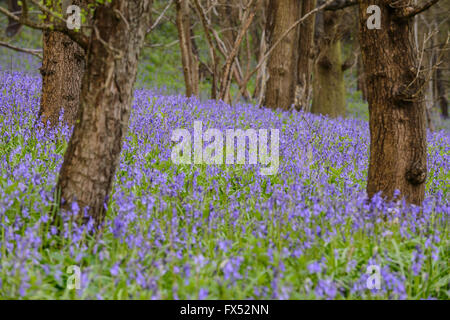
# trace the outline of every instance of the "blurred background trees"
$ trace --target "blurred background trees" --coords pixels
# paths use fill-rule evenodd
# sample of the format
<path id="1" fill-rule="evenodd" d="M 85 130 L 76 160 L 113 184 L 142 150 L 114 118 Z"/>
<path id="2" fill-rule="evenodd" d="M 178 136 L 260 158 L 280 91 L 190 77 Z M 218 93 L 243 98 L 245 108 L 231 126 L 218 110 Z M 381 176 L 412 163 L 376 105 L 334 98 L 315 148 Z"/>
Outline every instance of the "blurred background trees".
<path id="1" fill-rule="evenodd" d="M 206 99 L 219 97 L 230 103 L 241 101 L 260 103 L 273 100 L 275 77 L 292 78 L 277 86 L 277 90 L 289 92 L 284 102 L 266 105 L 270 107 L 290 109 L 293 104 L 297 110 L 303 109 L 333 116 L 350 114 L 368 115 L 367 108 L 364 104 L 365 94 L 364 71 L 359 48 L 357 10 L 354 1 L 333 1 L 323 10 L 316 12 L 300 23 L 273 48 L 270 43 L 278 36 L 270 30 L 276 26 L 271 22 L 276 12 L 268 6 L 287 8 L 290 4 L 290 22 L 294 23 L 310 11 L 328 2 L 323 0 L 285 1 L 251 0 L 174 0 L 170 1 L 154 0 L 152 12 L 152 25 L 147 35 L 139 70 L 138 86 L 149 86 Z M 434 65 L 433 71 L 427 82 L 427 105 L 431 128 L 441 125 L 441 117 L 448 117 L 449 52 L 446 43 L 449 26 L 449 6 L 447 2 L 441 1 L 414 19 L 414 39 L 419 56 L 423 51 L 422 64 L 428 68 Z M 1 44 L 8 44 L 21 49 L 46 50 L 45 43 L 53 39 L 48 32 L 43 34 L 26 28 L 20 28 L 20 24 L 1 14 L 0 25 L 4 31 L 0 38 Z M 13 67 L 14 61 L 9 61 L 14 53 L 2 48 L 3 65 Z M 284 48 L 289 42 L 298 49 L 287 59 L 280 59 L 280 54 L 286 54 Z M 21 8 L 16 0 L 2 0 L 3 6 L 19 12 Z M 284 76 L 271 75 L 275 71 L 283 73 L 279 67 L 286 63 L 298 67 L 290 67 Z M 52 65 L 58 65 L 56 52 L 51 64 L 44 60 L 43 73 Z M 35 7 L 29 11 L 31 19 L 37 19 L 41 11 Z M 337 97 L 327 97 L 325 93 L 331 91 L 324 88 L 331 85 Z M 331 109 L 321 101 L 333 100 Z M 332 61 L 332 69 L 322 68 Z M 225 68 L 229 71 L 223 84 Z M 276 28 L 287 29 L 289 24 L 283 20 L 286 26 Z M 317 101 L 316 108 L 311 109 L 313 101 Z M 38 66 L 42 63 L 30 57 Z M 69 98 L 74 94 L 60 94 Z M 324 74 L 333 71 L 330 78 Z M 75 50 L 66 45 L 65 50 Z M 242 39 L 237 39 L 241 30 Z M 227 58 L 231 61 L 226 68 Z M 337 68 L 338 61 L 343 68 Z M 79 0 L 70 2 L 77 4 Z"/>

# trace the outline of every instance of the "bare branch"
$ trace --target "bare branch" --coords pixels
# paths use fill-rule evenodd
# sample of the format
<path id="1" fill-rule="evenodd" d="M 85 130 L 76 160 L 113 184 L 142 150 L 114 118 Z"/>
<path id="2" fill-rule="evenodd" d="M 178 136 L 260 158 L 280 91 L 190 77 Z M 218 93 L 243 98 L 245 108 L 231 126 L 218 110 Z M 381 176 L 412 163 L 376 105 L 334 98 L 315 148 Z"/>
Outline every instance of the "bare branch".
<path id="1" fill-rule="evenodd" d="M 216 80 L 217 67 L 218 59 L 214 48 L 214 44 L 210 32 L 211 32 L 205 11 L 199 2 L 199 0 L 194 0 L 195 6 L 197 12 L 200 17 L 202 24 L 209 47 L 210 54 L 212 62 L 213 76 L 212 87 L 211 92 L 212 90 L 211 98 L 214 99 L 216 98 L 217 78 Z"/>
<path id="2" fill-rule="evenodd" d="M 158 47 L 168 48 L 173 46 L 179 43 L 179 41 L 178 39 L 166 44 L 162 43 L 153 43 L 155 44 L 150 43 L 146 43 L 144 46 L 144 47 L 151 48 L 160 48 Z M 191 36 L 190 39 L 196 39 L 201 38 L 200 36 Z"/>
<path id="3" fill-rule="evenodd" d="M 41 23 L 33 21 L 28 18 L 26 14 L 21 16 L 20 17 L 12 13 L 8 10 L 0 6 L 0 13 L 23 25 L 27 26 L 31 28 L 40 30 L 45 31 L 56 31 L 61 32 L 65 34 L 70 37 L 73 41 L 77 42 L 83 49 L 87 49 L 88 41 L 86 36 L 80 32 L 73 31 L 68 29 L 64 24 L 54 24 L 41 22 Z"/>
<path id="4" fill-rule="evenodd" d="M 149 33 L 153 31 L 158 25 L 163 17 L 164 17 L 167 10 L 169 9 L 173 2 L 173 0 L 170 0 L 166 7 L 164 9 L 153 24 L 147 31 L 147 33 Z"/>
<path id="5" fill-rule="evenodd" d="M 246 21 L 241 30 L 234 44 L 234 46 L 226 60 L 224 67 L 223 77 L 221 82 L 222 86 L 220 96 L 222 100 L 224 99 L 229 87 L 230 77 L 230 71 L 232 66 L 232 62 L 233 62 L 238 52 L 241 43 L 244 37 L 256 14 L 253 10 L 246 19 Z"/>
<path id="6" fill-rule="evenodd" d="M 21 52 L 33 55 L 41 59 L 42 59 L 42 55 L 39 53 L 42 53 L 42 50 L 36 49 L 29 49 L 17 47 L 13 45 L 6 42 L 0 41 L 0 46 L 6 47 L 6 48 L 20 52 Z"/>
<path id="7" fill-rule="evenodd" d="M 396 5 L 400 2 L 399 1 L 395 1 L 389 5 L 393 8 L 396 9 L 396 15 L 398 19 L 408 19 L 413 17 L 416 15 L 421 13 L 425 11 L 438 2 L 440 0 L 431 0 L 421 5 L 413 6 L 407 5 L 409 6 L 398 6 Z"/>
<path id="8" fill-rule="evenodd" d="M 334 2 L 326 6 L 324 10 L 333 11 L 339 10 L 358 4 L 358 0 L 335 0 Z"/>
<path id="9" fill-rule="evenodd" d="M 111 46 L 110 43 L 107 42 L 103 39 L 102 39 L 99 31 L 97 27 L 98 26 L 94 26 L 94 30 L 96 38 L 98 39 L 100 43 L 102 43 L 105 47 L 107 49 L 114 53 L 115 53 L 114 59 L 122 59 L 123 55 L 123 53 L 122 51 Z"/>

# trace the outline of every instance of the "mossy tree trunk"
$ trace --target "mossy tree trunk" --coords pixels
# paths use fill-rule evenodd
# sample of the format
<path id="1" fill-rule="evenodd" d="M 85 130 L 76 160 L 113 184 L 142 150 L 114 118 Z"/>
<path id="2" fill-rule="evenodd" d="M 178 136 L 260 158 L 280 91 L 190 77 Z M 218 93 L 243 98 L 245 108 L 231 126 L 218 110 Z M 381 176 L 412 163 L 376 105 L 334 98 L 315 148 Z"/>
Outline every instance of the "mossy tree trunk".
<path id="1" fill-rule="evenodd" d="M 289 33 L 275 48 L 269 58 L 267 66 L 268 77 L 263 105 L 269 108 L 275 109 L 279 108 L 287 110 L 295 103 L 295 89 L 297 82 L 298 36 L 298 27 Z M 282 1 L 276 0 L 270 0 L 267 15 L 266 34 L 268 38 L 268 47 L 270 48 L 279 38 L 288 29 L 299 19 L 301 14 L 300 1 L 296 0 L 286 0 Z"/>
<path id="2" fill-rule="evenodd" d="M 298 69 L 296 90 L 295 105 L 297 110 L 302 110 L 309 111 L 310 105 L 310 100 L 312 92 L 311 76 L 312 74 L 312 51 L 314 43 L 315 14 L 313 14 L 300 25 L 299 38 L 299 51 L 297 69 Z M 302 3 L 302 7 L 301 16 L 304 16 L 316 7 L 316 0 L 304 0 Z"/>
<path id="3" fill-rule="evenodd" d="M 311 111 L 313 113 L 327 115 L 331 117 L 345 116 L 346 107 L 345 96 L 344 69 L 344 65 L 342 59 L 342 54 L 341 43 L 339 33 L 339 26 L 342 15 L 341 11 L 326 11 L 319 15 L 317 30 L 318 40 L 318 52 L 314 66 L 313 85 L 313 101 Z"/>

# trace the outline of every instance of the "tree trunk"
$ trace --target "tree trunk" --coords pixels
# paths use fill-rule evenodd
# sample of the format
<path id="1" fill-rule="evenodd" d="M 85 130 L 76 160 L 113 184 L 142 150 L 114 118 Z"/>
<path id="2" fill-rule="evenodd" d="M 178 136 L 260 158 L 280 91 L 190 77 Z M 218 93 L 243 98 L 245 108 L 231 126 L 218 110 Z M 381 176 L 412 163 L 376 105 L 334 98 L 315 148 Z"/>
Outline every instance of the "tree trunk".
<path id="1" fill-rule="evenodd" d="M 78 107 L 81 88 L 81 81 L 84 70 L 84 50 L 67 36 L 60 32 L 52 31 L 45 31 L 43 35 L 43 57 L 42 66 L 40 70 L 42 77 L 42 92 L 39 116 L 43 123 L 49 121 L 51 126 L 57 125 L 61 111 L 64 110 L 64 122 L 73 126 L 76 116 Z"/>
<path id="2" fill-rule="evenodd" d="M 295 89 L 297 81 L 298 38 L 298 27 L 288 34 L 274 50 L 268 60 L 267 69 L 269 75 L 266 86 L 265 98 L 263 103 L 266 107 L 274 109 L 279 108 L 287 110 L 295 103 Z M 268 37 L 268 47 L 270 48 L 284 32 L 296 22 L 300 17 L 300 1 L 296 0 L 288 0 L 282 1 L 274 0 L 270 0 L 269 5 L 268 12 L 266 33 Z"/>
<path id="3" fill-rule="evenodd" d="M 425 184 L 427 169 L 426 119 L 423 89 L 423 79 L 416 77 L 418 61 L 412 39 L 412 18 L 402 18 L 402 12 L 395 10 L 389 5 L 390 1 L 380 0 L 361 0 L 359 5 L 360 19 L 360 40 L 366 80 L 370 120 L 370 154 L 367 190 L 369 197 L 379 192 L 388 199 L 394 198 L 395 190 L 399 190 L 402 196 L 410 203 L 421 205 L 424 198 Z M 378 5 L 381 9 L 381 28 L 368 30 L 366 22 L 370 15 L 366 12 L 369 5 Z M 396 6 L 406 8 L 407 1 L 397 1 Z"/>
<path id="4" fill-rule="evenodd" d="M 311 96 L 312 89 L 311 86 L 312 62 L 312 51 L 314 43 L 314 37 L 315 15 L 312 15 L 300 25 L 299 38 L 299 45 L 298 70 L 296 92 L 296 99 L 295 104 L 297 110 L 302 110 L 309 111 L 309 103 Z M 304 16 L 315 8 L 316 4 L 316 0 L 304 0 L 302 3 L 302 7 L 301 16 Z"/>
<path id="5" fill-rule="evenodd" d="M 450 55 L 449 38 L 448 30 L 450 30 L 450 20 L 448 17 L 448 13 L 450 9 L 450 3 L 441 1 L 439 4 L 434 7 L 430 8 L 430 14 L 433 17 L 435 24 L 434 30 L 440 30 L 435 36 L 437 44 L 436 55 L 436 62 L 438 66 L 435 70 L 435 94 L 440 110 L 441 117 L 444 119 L 449 119 L 448 101 L 447 97 L 448 81 L 450 78 Z"/>
<path id="6" fill-rule="evenodd" d="M 424 92 L 425 100 L 427 123 L 427 127 L 430 131 L 434 131 L 434 125 L 432 117 L 432 111 L 436 100 L 435 96 L 433 79 L 435 76 L 434 67 L 437 61 L 436 50 L 436 42 L 437 35 L 432 35 L 433 29 L 437 25 L 432 10 L 427 10 L 420 18 L 417 16 L 413 19 L 414 31 L 414 39 L 417 52 L 416 54 L 421 57 L 421 65 L 426 68 L 430 74 L 427 77 L 426 91 Z M 417 0 L 414 0 L 414 4 L 417 5 Z"/>
<path id="7" fill-rule="evenodd" d="M 12 37 L 15 35 L 19 32 L 21 28 L 21 24 L 18 22 L 8 17 L 8 24 L 5 33 L 7 37 Z M 21 10 L 21 6 L 19 6 L 18 1 L 19 0 L 7 0 L 8 11 L 16 15 L 20 16 Z"/>
<path id="8" fill-rule="evenodd" d="M 265 60 L 262 65 L 258 70 L 256 74 L 255 84 L 255 88 L 253 93 L 253 97 L 258 105 L 261 105 L 263 100 L 265 91 L 265 87 L 267 83 L 267 60 Z M 259 62 L 263 57 L 267 47 L 267 43 L 265 35 L 265 31 L 263 30 L 260 45 L 261 47 L 259 51 L 260 55 L 256 61 Z"/>
<path id="9" fill-rule="evenodd" d="M 444 84 L 443 73 L 442 68 L 438 67 L 436 70 L 436 86 L 438 98 L 439 103 L 441 111 L 441 115 L 444 119 L 448 119 L 449 117 L 448 106 L 448 102 Z"/>
<path id="10" fill-rule="evenodd" d="M 90 39 L 86 70 L 83 76 L 80 107 L 77 121 L 65 155 L 57 186 L 61 196 L 61 208 L 66 209 L 70 208 L 71 203 L 76 201 L 81 209 L 88 207 L 88 214 L 93 217 L 98 226 L 103 220 L 108 195 L 111 189 L 122 146 L 123 139 L 126 135 L 131 108 L 133 88 L 136 77 L 139 53 L 144 41 L 146 31 L 149 26 L 151 0 L 112 0 L 111 3 L 100 5 L 96 8 L 93 20 L 94 28 L 97 28 L 100 39 L 96 37 L 96 32 L 92 32 Z"/>
<path id="11" fill-rule="evenodd" d="M 323 17 L 323 24 L 319 29 L 319 44 L 318 55 L 316 60 L 314 72 L 313 87 L 314 94 L 311 112 L 313 113 L 326 115 L 333 117 L 344 116 L 346 111 L 345 92 L 345 88 L 342 57 L 341 42 L 339 36 L 339 26 L 342 13 L 338 11 L 326 11 L 322 13 Z"/>
<path id="12" fill-rule="evenodd" d="M 240 4 L 235 0 L 219 0 L 217 9 L 218 15 L 218 23 L 223 31 L 221 32 L 223 41 L 228 52 L 230 52 L 233 47 L 236 38 L 238 34 L 237 32 L 237 28 L 239 25 L 239 11 L 237 7 Z"/>
<path id="13" fill-rule="evenodd" d="M 445 81 L 444 70 L 448 64 L 449 60 L 447 59 L 448 55 L 448 52 L 444 52 L 447 56 L 443 55 L 443 61 L 438 61 L 442 63 L 435 69 L 435 83 L 436 95 L 440 109 L 441 116 L 444 120 L 449 118 L 448 103 L 446 91 Z M 439 53 L 446 49 L 445 42 L 442 39 L 439 45 Z M 440 39 L 436 40 L 440 42 Z"/>
<path id="14" fill-rule="evenodd" d="M 198 96 L 199 94 L 199 66 L 198 59 L 194 53 L 191 38 L 191 30 L 189 10 L 189 0 L 176 0 L 176 22 L 178 30 L 182 61 L 186 90 L 186 96 L 190 97 L 191 95 Z"/>
<path id="15" fill-rule="evenodd" d="M 255 17 L 256 21 L 250 29 L 251 35 L 251 49 L 254 61 L 258 63 L 266 51 L 267 44 L 266 42 L 267 40 L 265 35 L 266 25 L 267 10 L 268 4 L 267 0 L 264 0 L 259 3 L 258 13 L 260 13 Z M 262 67 L 258 69 L 255 79 L 255 86 L 252 94 L 252 98 L 255 99 L 257 104 L 261 104 L 265 90 L 266 78 L 266 69 L 267 63 L 264 63 Z"/>
<path id="16" fill-rule="evenodd" d="M 357 58 L 357 90 L 361 91 L 362 99 L 365 101 L 367 101 L 367 96 L 365 80 L 365 76 L 363 66 L 361 53 Z"/>
<path id="17" fill-rule="evenodd" d="M 75 121 L 80 100 L 81 82 L 84 71 L 85 63 L 85 52 L 77 43 L 73 41 L 66 35 L 60 32 L 52 31 L 45 31 L 43 34 L 43 60 L 40 70 L 42 77 L 42 92 L 40 108 L 38 115 L 42 122 L 46 124 L 49 120 L 51 126 L 57 125 L 61 111 L 64 110 L 64 115 L 63 122 L 73 126 Z M 76 2 L 80 6 L 80 1 Z"/>

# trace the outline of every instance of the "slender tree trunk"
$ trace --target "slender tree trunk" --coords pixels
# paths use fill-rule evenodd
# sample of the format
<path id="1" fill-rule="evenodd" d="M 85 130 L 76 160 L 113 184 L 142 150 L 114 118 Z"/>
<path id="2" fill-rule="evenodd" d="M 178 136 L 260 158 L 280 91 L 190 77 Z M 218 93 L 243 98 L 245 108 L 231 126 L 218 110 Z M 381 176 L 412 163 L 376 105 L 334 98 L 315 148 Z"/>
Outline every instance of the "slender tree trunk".
<path id="1" fill-rule="evenodd" d="M 253 24 L 251 28 L 250 27 L 251 43 L 251 50 L 253 57 L 253 59 L 257 62 L 260 56 L 261 43 L 265 27 L 265 11 L 263 6 L 262 9 L 260 7 L 260 12 L 255 19 L 257 22 Z"/>
<path id="2" fill-rule="evenodd" d="M 365 81 L 365 75 L 362 60 L 362 56 L 360 55 L 358 55 L 357 60 L 357 90 L 361 91 L 362 97 L 363 100 L 367 101 L 367 92 Z"/>
<path id="3" fill-rule="evenodd" d="M 436 95 L 440 109 L 441 113 L 441 117 L 445 119 L 449 119 L 448 103 L 445 83 L 444 68 L 449 64 L 449 60 L 445 58 L 448 57 L 448 52 L 444 52 L 443 60 L 441 64 L 436 68 L 435 73 L 435 83 Z M 448 49 L 448 47 L 446 48 L 444 39 L 440 40 L 438 36 L 437 41 L 442 43 L 439 46 L 439 52 Z M 437 55 L 440 53 L 435 53 Z M 436 58 L 436 63 L 438 62 Z"/>
<path id="4" fill-rule="evenodd" d="M 338 11 L 326 11 L 322 13 L 323 15 L 323 25 L 320 29 L 324 31 L 319 33 L 319 45 L 318 54 L 315 65 L 314 73 L 313 86 L 314 94 L 311 112 L 326 115 L 333 117 L 344 116 L 346 111 L 344 73 L 343 66 L 341 44 L 338 32 L 342 13 Z"/>
<path id="5" fill-rule="evenodd" d="M 267 10 L 268 4 L 267 0 L 262 0 L 259 5 L 259 14 L 254 18 L 257 19 L 257 23 L 253 24 L 251 31 L 252 47 L 252 51 L 253 57 L 255 62 L 258 63 L 264 55 L 266 51 L 267 45 L 267 38 L 265 34 L 266 26 Z M 255 86 L 252 94 L 252 98 L 256 100 L 257 104 L 261 104 L 265 92 L 266 76 L 267 63 L 265 62 L 262 67 L 257 70 L 255 81 Z"/>
<path id="6" fill-rule="evenodd" d="M 227 51 L 230 52 L 233 47 L 236 38 L 238 34 L 236 29 L 239 24 L 239 15 L 238 8 L 235 7 L 239 5 L 235 0 L 218 0 L 218 14 L 219 24 L 223 30 L 221 33 L 223 36 L 222 38 L 226 47 Z"/>
<path id="7" fill-rule="evenodd" d="M 295 89 L 297 81 L 298 37 L 298 28 L 288 34 L 285 38 L 273 51 L 268 60 L 267 69 L 269 76 L 266 85 L 265 99 L 263 103 L 266 107 L 274 109 L 279 108 L 286 109 L 290 109 L 295 102 Z M 282 1 L 276 0 L 270 0 L 269 2 L 266 33 L 268 37 L 268 47 L 270 48 L 284 32 L 296 22 L 300 17 L 301 12 L 300 1 L 296 0 L 286 0 Z"/>
<path id="8" fill-rule="evenodd" d="M 427 69 L 430 74 L 427 80 L 425 95 L 425 100 L 427 123 L 427 127 L 430 131 L 434 131 L 434 125 L 432 117 L 432 110 L 436 99 L 434 93 L 434 83 L 435 72 L 434 67 L 436 64 L 436 41 L 437 35 L 431 35 L 436 24 L 432 10 L 428 10 L 422 14 L 421 17 L 415 16 L 413 20 L 414 26 L 414 35 L 415 45 L 417 52 L 417 56 L 422 58 L 420 64 Z M 414 0 L 414 4 L 417 4 L 417 0 Z"/>
<path id="9" fill-rule="evenodd" d="M 264 61 L 264 62 L 261 68 L 259 68 L 256 74 L 256 80 L 255 89 L 253 93 L 253 98 L 257 100 L 257 104 L 261 105 L 264 97 L 266 82 L 267 84 L 267 61 Z M 265 35 L 265 31 L 263 31 L 262 34 L 260 46 L 261 46 L 260 51 L 259 49 L 260 55 L 256 61 L 259 62 L 262 58 L 263 57 L 265 52 L 266 52 L 267 44 Z"/>
<path id="10" fill-rule="evenodd" d="M 392 1 L 378 0 L 360 0 L 359 8 L 360 16 L 360 40 L 366 80 L 370 119 L 370 157 L 367 190 L 369 197 L 379 192 L 390 200 L 394 197 L 395 190 L 399 190 L 409 203 L 421 204 L 424 198 L 425 184 L 427 173 L 427 166 L 426 119 L 423 89 L 425 80 L 415 75 L 419 74 L 417 68 L 418 63 L 412 38 L 412 19 L 402 16 L 402 12 L 395 10 L 388 4 Z M 378 5 L 381 9 L 381 28 L 368 30 L 366 22 L 370 15 L 366 12 L 369 5 Z M 396 6 L 406 8 L 408 1 L 397 1 Z"/>
<path id="11" fill-rule="evenodd" d="M 198 96 L 199 94 L 199 65 L 198 60 L 193 50 L 191 38 L 191 30 L 189 10 L 189 0 L 176 0 L 176 20 L 180 45 L 183 69 L 184 77 L 185 78 L 186 94 L 189 97 L 193 95 Z"/>
<path id="12" fill-rule="evenodd" d="M 7 37 L 12 37 L 17 34 L 20 30 L 21 28 L 21 24 L 12 19 L 8 17 L 8 24 L 5 33 Z M 21 11 L 21 6 L 19 6 L 18 1 L 19 0 L 7 0 L 8 11 L 16 15 L 20 15 Z"/>
<path id="13" fill-rule="evenodd" d="M 43 60 L 40 70 L 42 77 L 42 92 L 40 108 L 38 116 L 46 125 L 49 121 L 51 126 L 57 125 L 61 111 L 65 111 L 63 121 L 69 125 L 73 125 L 75 121 L 80 100 L 81 82 L 84 71 L 85 63 L 85 52 L 77 43 L 73 41 L 66 35 L 60 32 L 52 31 L 45 31 L 43 34 Z M 80 1 L 74 3 L 80 5 Z M 65 7 L 62 11 L 65 12 Z"/>
<path id="14" fill-rule="evenodd" d="M 442 69 L 439 66 L 436 71 L 436 86 L 438 98 L 439 103 L 441 111 L 441 115 L 444 119 L 448 119 L 449 118 L 448 105 L 447 95 L 446 94 Z"/>
<path id="15" fill-rule="evenodd" d="M 82 85 L 81 102 L 77 121 L 65 155 L 58 182 L 58 189 L 61 195 L 61 208 L 68 209 L 73 201 L 77 201 L 80 208 L 89 208 L 88 212 L 95 220 L 97 224 L 103 222 L 107 197 L 111 189 L 122 146 L 123 139 L 126 134 L 131 110 L 133 87 L 136 77 L 139 53 L 144 41 L 146 31 L 149 26 L 151 0 L 113 0 L 96 8 L 93 20 L 94 25 L 98 32 L 100 39 L 96 37 L 96 32 L 92 33 L 90 40 L 86 71 L 83 78 Z"/>
<path id="16" fill-rule="evenodd" d="M 298 70 L 296 92 L 296 99 L 295 104 L 297 110 L 302 110 L 309 111 L 309 103 L 312 91 L 311 85 L 312 63 L 312 51 L 314 43 L 314 37 L 315 15 L 312 15 L 301 24 L 299 34 L 299 45 Z M 301 17 L 312 11 L 316 6 L 316 0 L 304 0 L 302 3 Z"/>
<path id="17" fill-rule="evenodd" d="M 440 110 L 441 117 L 444 119 L 449 119 L 448 100 L 447 96 L 448 82 L 450 78 L 450 47 L 448 30 L 450 30 L 450 19 L 448 19 L 448 11 L 450 7 L 449 3 L 441 1 L 439 5 L 430 9 L 430 15 L 434 14 L 433 18 L 435 19 L 435 26 L 434 30 L 439 30 L 439 33 L 435 35 L 437 44 L 438 46 L 436 50 L 436 62 L 438 66 L 435 70 L 435 94 Z M 443 14 L 440 19 L 436 18 L 437 12 L 442 12 Z M 447 9 L 447 14 L 445 14 L 445 9 Z"/>

